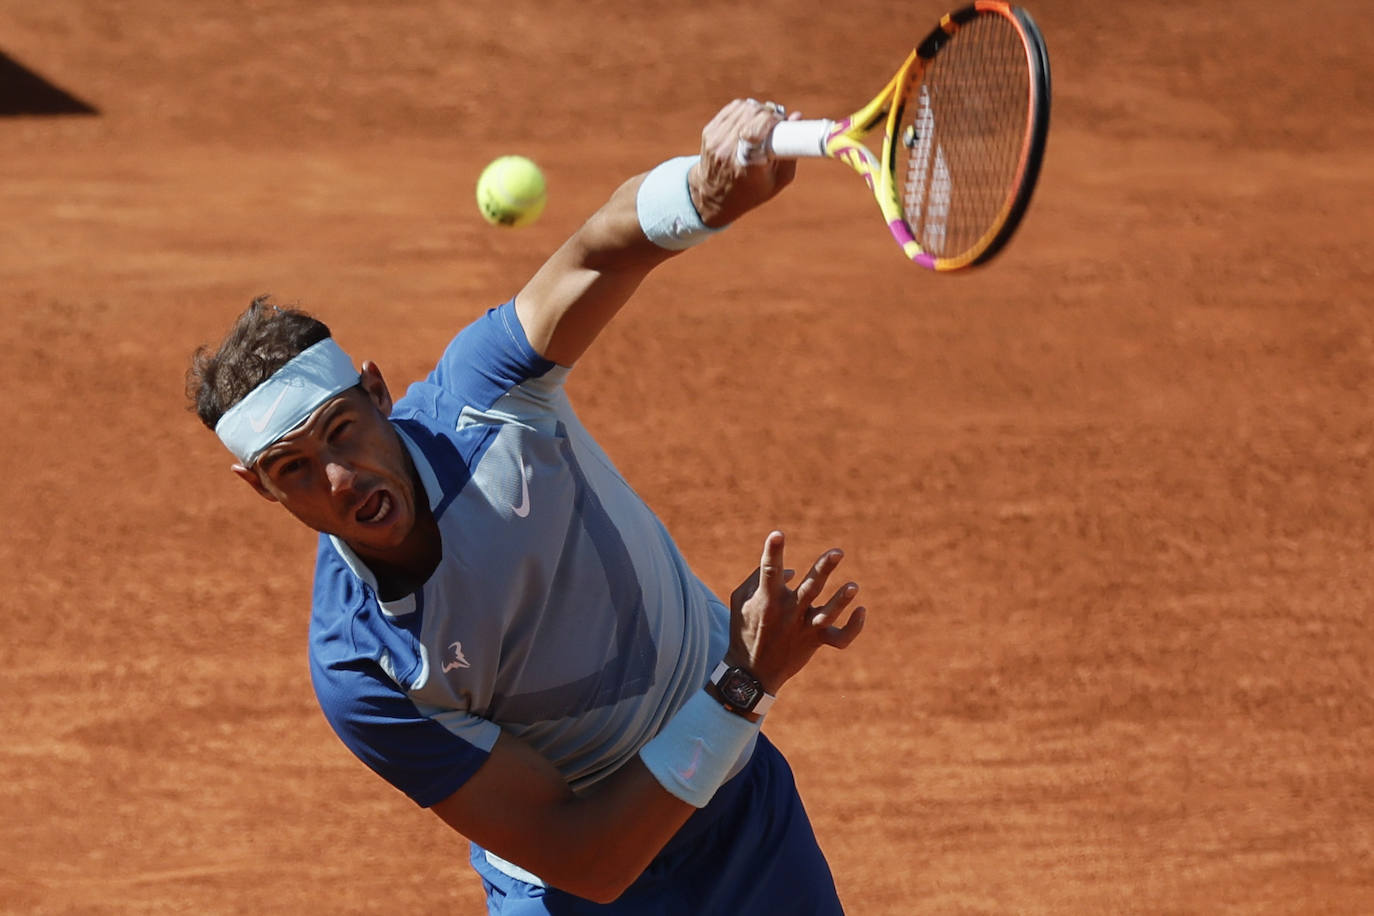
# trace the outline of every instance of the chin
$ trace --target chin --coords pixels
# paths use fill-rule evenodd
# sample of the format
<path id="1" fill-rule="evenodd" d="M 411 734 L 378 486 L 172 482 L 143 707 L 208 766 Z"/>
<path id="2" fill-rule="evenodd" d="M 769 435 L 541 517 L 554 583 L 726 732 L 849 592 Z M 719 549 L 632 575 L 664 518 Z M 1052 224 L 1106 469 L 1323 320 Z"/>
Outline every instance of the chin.
<path id="1" fill-rule="evenodd" d="M 378 551 L 398 548 L 404 544 L 414 529 L 414 518 L 408 513 L 398 513 L 397 517 L 381 525 L 359 525 L 355 523 L 352 527 L 353 537 L 349 539 L 356 543 Z"/>

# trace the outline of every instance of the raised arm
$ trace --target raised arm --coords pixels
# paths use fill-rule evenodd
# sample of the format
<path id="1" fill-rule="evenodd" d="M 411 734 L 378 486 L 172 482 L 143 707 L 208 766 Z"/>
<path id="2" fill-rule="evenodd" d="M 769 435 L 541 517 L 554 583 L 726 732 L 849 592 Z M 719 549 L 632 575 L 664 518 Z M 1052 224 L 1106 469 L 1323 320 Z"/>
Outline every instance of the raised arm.
<path id="1" fill-rule="evenodd" d="M 691 699 L 639 755 L 583 795 L 574 794 L 552 764 L 520 740 L 503 734 L 486 761 L 458 791 L 432 808 L 441 819 L 472 841 L 567 892 L 603 903 L 614 899 L 638 877 L 688 817 L 714 793 L 724 773 L 711 774 L 714 750 L 728 762 L 743 749 L 758 727 L 754 718 L 727 711 L 718 698 L 704 693 Z M 752 671 L 767 690 L 773 694 L 808 662 L 822 644 L 845 649 L 863 628 L 864 608 L 857 608 L 842 627 L 838 622 L 858 590 L 852 581 L 834 590 L 829 600 L 820 604 L 829 577 L 842 559 L 839 550 L 825 551 L 805 574 L 795 591 L 789 588 L 783 568 L 783 535 L 775 531 L 767 538 L 759 569 L 732 595 L 732 640 L 728 660 Z"/>
<path id="2" fill-rule="evenodd" d="M 703 130 L 700 157 L 686 172 L 687 196 L 672 200 L 682 173 L 670 163 L 626 181 L 546 262 L 516 296 L 515 309 L 531 345 L 543 356 L 565 366 L 575 362 L 625 303 L 652 269 L 683 249 L 663 246 L 677 243 L 672 239 L 651 240 L 640 218 L 662 217 L 681 206 L 684 226 L 697 222 L 706 229 L 720 229 L 774 196 L 795 177 L 795 160 L 764 160 L 741 165 L 736 154 L 741 140 L 758 143 L 781 117 L 776 107 L 750 100 L 736 100 L 723 107 Z M 705 231 L 685 240 L 687 244 L 705 237 Z"/>

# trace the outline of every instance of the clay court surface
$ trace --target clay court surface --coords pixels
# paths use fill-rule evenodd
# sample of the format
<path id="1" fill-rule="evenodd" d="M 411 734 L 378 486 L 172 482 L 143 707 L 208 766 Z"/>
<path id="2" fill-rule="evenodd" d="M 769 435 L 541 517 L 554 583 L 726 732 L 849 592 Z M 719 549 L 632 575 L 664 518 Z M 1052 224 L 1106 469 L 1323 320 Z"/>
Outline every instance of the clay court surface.
<path id="1" fill-rule="evenodd" d="M 904 262 L 851 173 L 835 163 L 807 162 L 784 198 L 653 276 L 568 383 L 585 422 L 671 528 L 704 580 L 726 593 L 752 568 L 764 533 L 783 527 L 798 558 L 838 543 L 871 611 L 869 631 L 848 653 L 823 655 L 784 693 L 767 729 L 792 762 L 848 911 L 856 916 L 986 913 L 1366 913 L 1374 911 L 1374 519 L 1374 242 L 1374 35 L 1363 2 L 1208 4 L 1042 0 L 1030 6 L 1050 44 L 1056 91 L 1049 155 L 1027 222 L 1005 256 L 971 276 L 933 276 Z M 397 389 L 423 374 L 458 327 L 507 296 L 624 177 L 695 146 L 701 125 L 732 96 L 775 98 L 810 115 L 844 115 L 874 92 L 945 7 L 906 3 L 893 26 L 864 34 L 856 19 L 894 15 L 892 3 L 392 2 L 0 0 L 0 51 L 100 109 L 96 117 L 0 117 L 0 334 L 3 614 L 0 632 L 0 911 L 18 913 L 478 913 L 483 905 L 463 840 L 363 768 L 329 731 L 310 690 L 304 652 L 314 538 L 231 476 L 229 456 L 183 406 L 186 359 L 263 291 L 321 314 L 355 356 L 376 359 Z M 471 187 L 487 160 L 514 151 L 542 162 L 553 190 L 546 216 L 528 231 L 493 230 L 478 218 Z"/>

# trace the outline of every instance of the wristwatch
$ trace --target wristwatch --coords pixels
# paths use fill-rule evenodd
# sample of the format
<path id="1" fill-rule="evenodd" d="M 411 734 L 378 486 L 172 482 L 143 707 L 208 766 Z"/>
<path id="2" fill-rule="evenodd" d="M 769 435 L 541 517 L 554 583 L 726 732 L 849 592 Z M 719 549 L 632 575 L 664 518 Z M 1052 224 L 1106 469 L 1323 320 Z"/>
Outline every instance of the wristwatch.
<path id="1" fill-rule="evenodd" d="M 726 707 L 733 712 L 763 716 L 774 702 L 776 698 L 765 691 L 762 685 L 752 674 L 742 667 L 728 665 L 725 661 L 721 661 L 714 670 L 709 681 L 718 689 Z"/>

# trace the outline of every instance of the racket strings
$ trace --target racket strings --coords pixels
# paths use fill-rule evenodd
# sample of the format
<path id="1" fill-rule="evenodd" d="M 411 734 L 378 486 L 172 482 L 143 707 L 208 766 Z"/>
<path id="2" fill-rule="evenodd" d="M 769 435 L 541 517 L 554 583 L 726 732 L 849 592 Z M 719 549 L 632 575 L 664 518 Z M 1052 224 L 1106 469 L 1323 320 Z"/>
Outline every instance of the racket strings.
<path id="1" fill-rule="evenodd" d="M 916 240 L 924 250 L 938 257 L 954 257 L 970 250 L 998 226 L 1009 207 L 1023 163 L 1030 99 L 1030 77 L 1023 40 L 1015 25 L 1000 16 L 983 15 L 964 25 L 928 65 L 923 79 L 906 103 L 904 128 L 898 138 L 897 174 L 901 179 L 903 212 Z"/>

